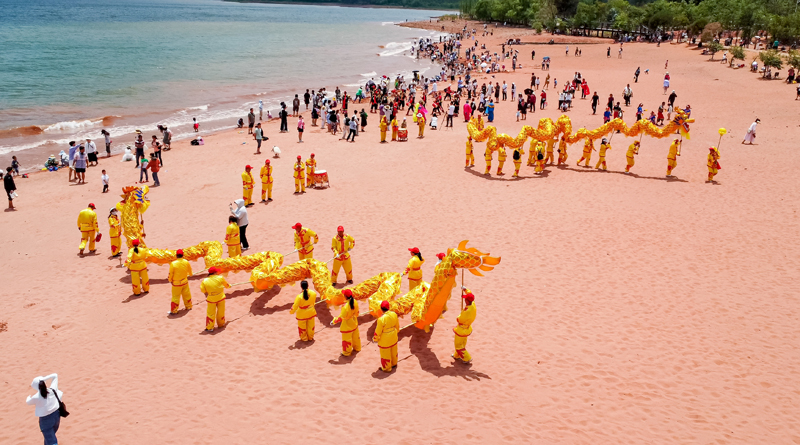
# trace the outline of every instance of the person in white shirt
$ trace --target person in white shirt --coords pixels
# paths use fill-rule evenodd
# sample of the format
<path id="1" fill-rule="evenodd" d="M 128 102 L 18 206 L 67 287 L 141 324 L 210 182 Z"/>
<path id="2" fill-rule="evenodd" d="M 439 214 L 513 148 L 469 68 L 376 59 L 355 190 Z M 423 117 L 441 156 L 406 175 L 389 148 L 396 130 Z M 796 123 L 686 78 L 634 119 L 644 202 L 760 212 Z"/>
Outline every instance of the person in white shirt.
<path id="1" fill-rule="evenodd" d="M 446 127 L 452 127 L 453 125 L 453 118 L 455 111 L 455 106 L 451 101 L 451 103 L 448 109 L 448 112 L 446 120 Z"/>
<path id="2" fill-rule="evenodd" d="M 98 164 L 97 151 L 96 145 L 91 139 L 87 138 L 85 146 L 89 162 L 88 166 L 96 165 Z"/>
<path id="3" fill-rule="evenodd" d="M 59 399 L 63 399 L 63 392 L 58 389 L 58 375 L 54 373 L 45 377 L 34 377 L 31 387 L 38 391 L 36 394 L 27 397 L 26 404 L 35 406 L 35 414 L 39 419 L 40 430 L 44 437 L 44 445 L 57 445 L 57 441 L 56 434 L 60 425 Z M 52 379 L 52 383 L 48 389 L 46 381 Z"/>
<path id="4" fill-rule="evenodd" d="M 109 177 L 106 172 L 106 170 L 102 170 L 102 174 L 101 178 L 103 185 L 103 192 L 101 193 L 106 193 L 108 192 L 109 182 Z"/>

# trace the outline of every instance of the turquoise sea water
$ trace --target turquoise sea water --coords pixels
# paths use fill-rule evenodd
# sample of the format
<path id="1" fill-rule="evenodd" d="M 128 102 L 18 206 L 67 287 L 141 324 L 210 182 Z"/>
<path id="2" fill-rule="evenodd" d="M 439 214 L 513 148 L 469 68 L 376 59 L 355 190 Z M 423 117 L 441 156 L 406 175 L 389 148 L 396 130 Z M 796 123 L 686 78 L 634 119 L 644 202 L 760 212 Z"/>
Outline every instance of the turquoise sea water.
<path id="1" fill-rule="evenodd" d="M 99 138 L 100 128 L 108 128 L 116 142 L 133 138 L 126 137 L 137 127 L 151 132 L 157 123 L 169 124 L 176 136 L 188 135 L 192 117 L 197 117 L 204 132 L 229 127 L 260 99 L 274 112 L 279 102 L 310 89 L 341 87 L 354 93 L 360 83 L 376 75 L 404 73 L 429 68 L 428 62 L 413 60 L 407 50 L 415 37 L 432 36 L 432 32 L 393 26 L 397 22 L 426 19 L 440 14 L 435 11 L 354 8 L 322 6 L 245 4 L 209 0 L 0 0 L 0 149 L 0 155 L 25 153 L 26 157 L 56 153 L 70 140 L 87 137 Z"/>

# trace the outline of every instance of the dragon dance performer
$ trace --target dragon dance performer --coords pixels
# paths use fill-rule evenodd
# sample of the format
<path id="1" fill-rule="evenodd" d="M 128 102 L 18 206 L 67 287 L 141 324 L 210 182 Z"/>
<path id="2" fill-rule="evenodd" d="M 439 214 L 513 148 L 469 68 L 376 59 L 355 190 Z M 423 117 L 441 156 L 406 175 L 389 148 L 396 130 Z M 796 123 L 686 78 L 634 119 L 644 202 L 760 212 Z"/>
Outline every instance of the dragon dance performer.
<path id="1" fill-rule="evenodd" d="M 317 163 L 316 162 L 314 153 L 311 153 L 310 158 L 305 161 L 306 171 L 306 186 L 309 187 L 312 185 L 313 180 L 313 176 L 315 172 Z"/>
<path id="2" fill-rule="evenodd" d="M 220 270 L 216 267 L 212 267 L 208 269 L 208 277 L 201 282 L 201 290 L 206 296 L 207 305 L 206 332 L 213 332 L 215 325 L 220 328 L 226 325 L 225 314 L 225 288 L 230 288 L 231 286 L 222 275 L 219 275 Z"/>
<path id="3" fill-rule="evenodd" d="M 678 139 L 674 139 L 673 143 L 670 146 L 668 156 L 668 163 L 666 177 L 672 176 L 672 170 L 678 165 L 676 160 L 677 156 L 680 156 L 680 149 L 681 143 Z"/>
<path id="4" fill-rule="evenodd" d="M 535 166 L 535 155 L 537 151 L 536 148 L 540 142 L 536 139 L 532 140 L 529 148 L 529 155 L 526 166 Z"/>
<path id="5" fill-rule="evenodd" d="M 591 158 L 592 152 L 595 150 L 593 144 L 593 140 L 589 138 L 586 138 L 584 145 L 582 156 L 576 165 L 580 166 L 580 163 L 585 160 L 585 166 L 589 168 L 589 163 Z"/>
<path id="6" fill-rule="evenodd" d="M 466 146 L 466 168 L 474 166 L 474 156 L 473 145 L 471 135 L 468 139 Z"/>
<path id="7" fill-rule="evenodd" d="M 611 149 L 610 143 L 608 142 L 606 138 L 602 138 L 601 144 L 599 152 L 599 159 L 597 163 L 595 168 L 599 170 L 602 165 L 602 171 L 607 171 L 606 154 L 607 150 Z"/>
<path id="8" fill-rule="evenodd" d="M 302 280 L 301 285 L 302 293 L 297 296 L 290 310 L 290 314 L 297 313 L 296 318 L 298 325 L 299 336 L 301 341 L 313 341 L 315 325 L 315 318 L 317 314 L 315 309 L 315 305 L 317 296 L 316 292 L 312 290 L 308 290 L 309 286 L 307 280 Z"/>
<path id="9" fill-rule="evenodd" d="M 719 163 L 720 155 L 718 148 L 713 146 L 709 148 L 710 152 L 709 153 L 707 162 L 708 172 L 708 182 L 714 182 L 714 178 L 718 171 L 721 167 Z"/>
<path id="10" fill-rule="evenodd" d="M 254 185 L 254 180 L 251 171 L 252 167 L 250 165 L 246 165 L 245 170 L 241 175 L 243 184 L 243 198 L 245 201 L 245 206 L 249 208 L 252 204 L 252 196 Z"/>
<path id="11" fill-rule="evenodd" d="M 345 289 L 341 292 L 346 298 L 346 302 L 342 308 L 339 316 L 331 322 L 331 326 L 341 322 L 340 331 L 342 338 L 342 350 L 341 355 L 346 356 L 350 356 L 354 350 L 358 353 L 361 349 L 361 343 L 358 325 L 359 306 L 353 297 L 351 289 Z"/>
<path id="12" fill-rule="evenodd" d="M 388 125 L 387 120 L 385 115 L 380 117 L 382 118 L 381 119 L 379 124 L 381 139 L 381 143 L 387 143 L 386 138 Z"/>
<path id="13" fill-rule="evenodd" d="M 546 143 L 546 156 L 544 162 L 547 164 L 552 164 L 554 161 L 554 156 L 553 151 L 555 143 L 558 139 L 556 138 L 550 138 Z"/>
<path id="14" fill-rule="evenodd" d="M 304 167 L 303 165 L 301 156 L 297 156 L 297 162 L 295 163 L 293 168 L 294 170 L 295 187 L 296 189 L 295 194 L 301 193 L 305 193 Z"/>
<path id="15" fill-rule="evenodd" d="M 490 175 L 492 159 L 493 154 L 487 145 L 485 152 L 486 169 L 484 174 L 486 175 Z"/>
<path id="16" fill-rule="evenodd" d="M 79 247 L 79 252 L 82 256 L 83 254 L 88 242 L 89 251 L 92 253 L 96 251 L 95 244 L 96 233 L 99 232 L 99 228 L 97 220 L 97 216 L 95 211 L 96 207 L 93 203 L 89 203 L 87 208 L 82 210 L 79 214 L 77 221 L 77 226 L 81 234 L 81 241 Z"/>
<path id="17" fill-rule="evenodd" d="M 149 292 L 149 281 L 147 265 L 145 259 L 147 256 L 147 247 L 139 247 L 140 243 L 140 239 L 135 239 L 132 241 L 133 249 L 128 250 L 128 258 L 127 262 L 131 277 L 133 292 L 136 296 L 140 295 L 142 288 L 145 293 Z"/>
<path id="18" fill-rule="evenodd" d="M 562 135 L 559 142 L 559 146 L 558 151 L 559 155 L 557 165 L 566 164 L 566 162 L 568 157 L 567 150 L 566 135 Z"/>
<path id="19" fill-rule="evenodd" d="M 120 226 L 119 212 L 115 207 L 111 207 L 108 219 L 109 227 L 109 236 L 111 247 L 111 252 L 113 257 L 117 257 L 121 255 Z"/>
<path id="20" fill-rule="evenodd" d="M 352 268 L 350 252 L 355 246 L 355 242 L 353 237 L 344 233 L 343 226 L 338 226 L 336 236 L 332 238 L 332 250 L 335 256 L 334 257 L 333 269 L 331 273 L 331 280 L 333 285 L 337 284 L 338 274 L 341 267 L 344 266 L 347 283 L 352 284 Z"/>
<path id="21" fill-rule="evenodd" d="M 262 184 L 261 202 L 272 201 L 273 176 L 272 178 L 273 167 L 270 165 L 270 161 L 271 160 L 267 159 L 264 166 L 260 169 L 260 176 Z"/>
<path id="22" fill-rule="evenodd" d="M 231 258 L 240 256 L 242 251 L 241 249 L 240 230 L 238 224 L 238 218 L 234 216 L 229 216 L 229 224 L 226 229 L 225 242 L 228 248 L 228 253 Z"/>
<path id="23" fill-rule="evenodd" d="M 502 171 L 504 164 L 505 161 L 507 157 L 506 151 L 504 147 L 500 147 L 498 151 L 498 159 L 499 163 L 497 171 L 497 176 L 504 175 Z"/>
<path id="24" fill-rule="evenodd" d="M 392 119 L 391 123 L 392 137 L 391 141 L 397 141 L 398 128 L 398 124 L 396 117 Z"/>
<path id="25" fill-rule="evenodd" d="M 544 171 L 545 163 L 545 142 L 540 142 L 537 146 L 536 153 L 535 170 L 535 174 L 540 174 Z"/>
<path id="26" fill-rule="evenodd" d="M 408 265 L 404 273 L 408 275 L 409 287 L 409 291 L 410 291 L 417 287 L 422 281 L 422 276 L 421 265 L 425 262 L 417 246 L 412 248 L 408 249 L 411 254 L 411 258 L 408 262 Z"/>
<path id="27" fill-rule="evenodd" d="M 454 340 L 455 353 L 451 357 L 462 360 L 465 364 L 471 362 L 472 358 L 466 348 L 468 337 L 472 332 L 472 324 L 476 317 L 476 310 L 474 302 L 474 296 L 469 289 L 462 286 L 462 297 L 466 306 L 457 319 L 458 324 L 453 330 L 455 335 Z"/>
<path id="28" fill-rule="evenodd" d="M 396 313 L 389 310 L 390 306 L 389 302 L 384 300 L 380 305 L 383 315 L 378 319 L 375 332 L 372 340 L 377 343 L 380 350 L 381 370 L 385 372 L 391 372 L 392 368 L 397 366 L 397 347 L 399 328 L 399 321 Z"/>
<path id="29" fill-rule="evenodd" d="M 303 228 L 301 223 L 298 222 L 292 227 L 295 231 L 294 239 L 295 247 L 298 251 L 300 260 L 307 259 L 313 259 L 314 244 L 318 243 L 319 239 L 315 232 L 307 228 Z M 311 242 L 313 237 L 313 243 Z"/>
<path id="30" fill-rule="evenodd" d="M 625 172 L 630 174 L 630 169 L 634 166 L 635 162 L 634 161 L 634 156 L 638 154 L 640 146 L 640 141 L 634 141 L 629 147 L 626 154 L 627 164 Z"/>
<path id="31" fill-rule="evenodd" d="M 183 258 L 183 250 L 179 248 L 176 252 L 176 260 L 170 263 L 168 278 L 172 285 L 172 295 L 170 311 L 168 315 L 173 315 L 178 313 L 181 297 L 182 297 L 186 310 L 192 310 L 192 298 L 188 283 L 188 277 L 192 276 L 193 272 L 190 263 Z"/>
<path id="32" fill-rule="evenodd" d="M 515 167 L 515 171 L 512 177 L 518 177 L 522 161 L 522 155 L 524 154 L 524 150 L 522 146 L 520 146 L 513 151 L 512 158 Z"/>

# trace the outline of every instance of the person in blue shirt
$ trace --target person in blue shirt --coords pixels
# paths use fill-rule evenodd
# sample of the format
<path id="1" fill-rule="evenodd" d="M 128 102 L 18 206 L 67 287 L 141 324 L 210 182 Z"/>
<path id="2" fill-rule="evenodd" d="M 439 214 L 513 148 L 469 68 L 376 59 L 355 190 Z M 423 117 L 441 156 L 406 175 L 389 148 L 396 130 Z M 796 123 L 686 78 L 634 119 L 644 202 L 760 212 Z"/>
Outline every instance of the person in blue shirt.
<path id="1" fill-rule="evenodd" d="M 641 102 L 637 108 L 636 116 L 638 117 L 636 119 L 637 121 L 642 120 L 643 116 L 643 105 Z"/>
<path id="2" fill-rule="evenodd" d="M 493 122 L 494 116 L 494 103 L 490 98 L 490 100 L 486 108 L 487 118 L 488 118 L 488 122 Z"/>
<path id="3" fill-rule="evenodd" d="M 611 114 L 612 114 L 609 108 L 606 108 L 606 109 L 603 115 L 604 123 L 604 124 L 609 122 L 611 118 Z"/>

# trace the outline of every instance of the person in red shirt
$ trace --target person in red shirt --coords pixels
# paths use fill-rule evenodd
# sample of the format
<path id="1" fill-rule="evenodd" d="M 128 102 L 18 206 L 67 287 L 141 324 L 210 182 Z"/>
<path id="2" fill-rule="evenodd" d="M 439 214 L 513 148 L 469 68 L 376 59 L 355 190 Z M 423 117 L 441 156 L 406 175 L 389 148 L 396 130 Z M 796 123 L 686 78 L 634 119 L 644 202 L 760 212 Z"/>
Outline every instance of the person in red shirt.
<path id="1" fill-rule="evenodd" d="M 151 170 L 154 181 L 154 186 L 160 186 L 160 182 L 158 177 L 158 173 L 160 169 L 160 163 L 155 153 L 151 154 L 151 159 L 146 168 Z"/>

